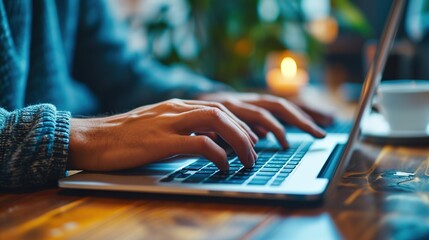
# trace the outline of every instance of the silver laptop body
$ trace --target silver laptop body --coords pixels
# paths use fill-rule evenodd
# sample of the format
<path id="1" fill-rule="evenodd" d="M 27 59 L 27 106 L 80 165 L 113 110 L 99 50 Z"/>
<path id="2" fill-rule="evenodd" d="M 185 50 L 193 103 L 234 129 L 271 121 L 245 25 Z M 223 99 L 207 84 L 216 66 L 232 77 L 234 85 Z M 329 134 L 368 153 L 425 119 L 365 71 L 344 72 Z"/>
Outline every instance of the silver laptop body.
<path id="1" fill-rule="evenodd" d="M 288 134 L 288 141 L 303 143 L 296 148 L 306 148 L 305 153 L 298 163 L 281 184 L 273 185 L 274 177 L 264 185 L 249 185 L 252 177 L 239 184 L 222 183 L 222 181 L 211 183 L 198 182 L 194 183 L 185 183 L 186 178 L 168 178 L 179 171 L 187 176 L 199 170 L 182 170 L 189 168 L 198 161 L 198 157 L 191 158 L 187 157 L 172 159 L 130 170 L 106 173 L 88 172 L 82 172 L 59 180 L 60 188 L 127 191 L 154 193 L 215 196 L 243 198 L 280 199 L 303 201 L 316 201 L 321 200 L 328 190 L 330 183 L 337 182 L 347 165 L 356 141 L 360 140 L 360 127 L 362 119 L 369 113 L 369 106 L 376 89 L 380 81 L 387 57 L 398 27 L 400 18 L 403 11 L 405 0 L 394 0 L 374 60 L 367 74 L 362 91 L 361 98 L 352 129 L 350 134 L 329 134 L 323 139 L 313 139 L 310 135 L 303 133 L 296 133 Z M 281 156 L 281 151 L 272 135 L 268 135 L 268 137 L 257 144 L 257 149 L 271 149 Z"/>

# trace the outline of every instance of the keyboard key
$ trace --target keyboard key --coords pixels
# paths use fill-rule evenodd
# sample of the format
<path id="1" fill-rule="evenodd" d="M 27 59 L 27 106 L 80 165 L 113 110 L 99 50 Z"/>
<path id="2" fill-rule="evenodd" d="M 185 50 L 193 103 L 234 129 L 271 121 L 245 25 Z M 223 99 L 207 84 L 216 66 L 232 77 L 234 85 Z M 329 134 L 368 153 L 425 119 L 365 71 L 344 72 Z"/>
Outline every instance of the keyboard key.
<path id="1" fill-rule="evenodd" d="M 293 169 L 297 166 L 295 165 L 288 165 L 290 164 L 287 165 L 283 168 L 288 169 Z"/>
<path id="2" fill-rule="evenodd" d="M 240 172 L 238 172 L 233 176 L 251 176 L 256 172 L 244 172 L 238 171 Z"/>
<path id="3" fill-rule="evenodd" d="M 278 176 L 273 180 L 276 181 L 283 181 L 287 178 L 284 176 Z"/>
<path id="4" fill-rule="evenodd" d="M 273 160 L 272 160 L 268 163 L 271 164 L 279 164 L 283 165 L 288 161 L 286 160 L 279 160 L 275 159 Z"/>
<path id="5" fill-rule="evenodd" d="M 232 167 L 241 167 L 244 165 L 240 162 L 237 163 L 235 162 L 231 163 L 229 163 L 229 166 Z"/>
<path id="6" fill-rule="evenodd" d="M 283 183 L 281 182 L 274 182 L 270 185 L 273 186 L 279 186 Z"/>
<path id="7" fill-rule="evenodd" d="M 244 172 L 253 173 L 258 171 L 258 169 L 256 168 L 244 168 L 239 171 L 240 172 Z"/>
<path id="8" fill-rule="evenodd" d="M 276 172 L 280 171 L 281 168 L 275 168 L 265 167 L 260 170 L 262 172 Z"/>
<path id="9" fill-rule="evenodd" d="M 199 170 L 205 166 L 193 165 L 195 166 L 189 165 L 191 166 L 188 166 L 182 169 L 184 170 L 188 170 L 195 171 Z"/>
<path id="10" fill-rule="evenodd" d="M 274 179 L 273 183 L 281 183 L 285 180 L 283 179 L 281 179 L 275 178 L 277 179 Z"/>
<path id="11" fill-rule="evenodd" d="M 216 172 L 218 170 L 207 169 L 205 168 L 201 170 L 196 173 L 208 174 L 212 174 Z"/>
<path id="12" fill-rule="evenodd" d="M 209 161 L 205 160 L 199 160 L 189 165 L 182 169 L 187 170 L 198 170 L 210 163 Z"/>
<path id="13" fill-rule="evenodd" d="M 283 164 L 276 164 L 268 163 L 264 166 L 270 168 L 282 168 L 283 166 Z"/>
<path id="14" fill-rule="evenodd" d="M 230 171 L 232 171 L 234 173 L 241 169 L 243 166 L 230 166 Z"/>
<path id="15" fill-rule="evenodd" d="M 287 163 L 290 165 L 295 165 L 299 164 L 300 161 L 298 161 L 292 160 Z"/>
<path id="16" fill-rule="evenodd" d="M 205 170 L 216 170 L 214 171 L 219 170 L 218 167 L 214 166 L 213 166 L 208 166 L 203 169 Z"/>
<path id="17" fill-rule="evenodd" d="M 272 177 L 273 176 L 260 176 L 256 175 L 252 180 L 253 181 L 259 181 L 257 180 L 265 181 L 266 179 L 267 183 Z"/>
<path id="18" fill-rule="evenodd" d="M 289 159 L 287 157 L 277 156 L 275 157 L 274 157 L 269 161 L 285 161 L 285 159 Z"/>
<path id="19" fill-rule="evenodd" d="M 280 172 L 277 176 L 277 178 L 281 178 L 284 179 L 289 176 L 289 173 L 284 173 Z"/>
<path id="20" fill-rule="evenodd" d="M 229 178 L 231 175 L 231 174 L 223 172 L 218 172 L 216 173 L 209 178 L 225 179 Z"/>
<path id="21" fill-rule="evenodd" d="M 259 172 L 255 175 L 258 176 L 271 176 L 271 177 L 275 175 L 277 173 L 275 172 Z"/>
<path id="22" fill-rule="evenodd" d="M 260 152 L 258 153 L 258 157 L 260 157 L 262 159 L 268 159 L 270 158 L 275 154 L 273 153 Z"/>
<path id="23" fill-rule="evenodd" d="M 188 178 L 183 181 L 185 183 L 198 183 L 202 181 L 209 176 L 206 175 L 204 174 L 199 175 L 195 174 L 193 175 L 192 176 Z"/>
<path id="24" fill-rule="evenodd" d="M 294 170 L 292 169 L 286 168 L 284 169 L 283 169 L 279 172 L 282 173 L 290 173 Z"/>
<path id="25" fill-rule="evenodd" d="M 229 179 L 234 180 L 248 180 L 246 179 L 250 178 L 251 175 L 247 176 L 236 176 L 236 175 L 232 177 Z"/>
<path id="26" fill-rule="evenodd" d="M 268 181 L 261 181 L 257 180 L 259 181 L 252 181 L 247 184 L 249 185 L 266 185 Z"/>
<path id="27" fill-rule="evenodd" d="M 184 173 L 175 177 L 177 179 L 183 179 L 188 177 L 192 175 L 191 173 Z"/>
<path id="28" fill-rule="evenodd" d="M 180 170 L 178 171 L 177 171 L 169 175 L 168 178 L 173 178 L 174 180 L 175 177 L 183 175 L 183 173 L 187 172 L 184 170 Z"/>
<path id="29" fill-rule="evenodd" d="M 203 173 L 197 172 L 193 174 L 192 173 L 191 177 L 207 177 L 211 175 L 211 173 Z"/>

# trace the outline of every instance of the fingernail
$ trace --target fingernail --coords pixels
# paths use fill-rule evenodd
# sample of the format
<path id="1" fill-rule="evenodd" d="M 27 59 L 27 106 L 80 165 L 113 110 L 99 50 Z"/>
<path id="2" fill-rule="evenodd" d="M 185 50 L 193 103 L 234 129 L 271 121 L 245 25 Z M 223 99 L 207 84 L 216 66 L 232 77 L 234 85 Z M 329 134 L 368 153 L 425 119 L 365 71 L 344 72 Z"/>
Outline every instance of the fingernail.
<path id="1" fill-rule="evenodd" d="M 284 148 L 289 148 L 289 144 L 286 137 L 282 137 L 284 138 L 280 138 L 279 141 L 280 145 Z"/>
<path id="2" fill-rule="evenodd" d="M 286 149 L 290 147 L 289 143 L 287 143 L 289 142 L 285 140 L 283 144 L 283 148 L 285 148 Z"/>
<path id="3" fill-rule="evenodd" d="M 253 147 L 248 153 L 248 160 L 250 160 L 252 166 L 254 165 L 255 161 L 255 157 Z"/>
<path id="4" fill-rule="evenodd" d="M 228 172 L 229 170 L 229 166 L 230 168 L 229 163 L 227 163 L 227 165 L 221 169 L 219 170 L 221 171 Z"/>
<path id="5" fill-rule="evenodd" d="M 312 123 L 311 123 L 313 130 L 313 135 L 320 138 L 323 137 L 327 136 L 326 135 L 326 132 L 318 126 L 316 124 Z"/>
<path id="6" fill-rule="evenodd" d="M 254 143 L 256 144 L 259 140 L 258 136 L 254 133 L 252 131 L 251 133 L 251 137 Z"/>
<path id="7" fill-rule="evenodd" d="M 323 130 L 319 128 L 315 129 L 317 130 L 317 135 L 321 137 L 325 137 L 326 136 L 326 132 Z"/>
<path id="8" fill-rule="evenodd" d="M 258 155 L 254 149 L 253 148 L 254 159 L 255 159 L 254 163 L 257 161 L 258 157 Z"/>

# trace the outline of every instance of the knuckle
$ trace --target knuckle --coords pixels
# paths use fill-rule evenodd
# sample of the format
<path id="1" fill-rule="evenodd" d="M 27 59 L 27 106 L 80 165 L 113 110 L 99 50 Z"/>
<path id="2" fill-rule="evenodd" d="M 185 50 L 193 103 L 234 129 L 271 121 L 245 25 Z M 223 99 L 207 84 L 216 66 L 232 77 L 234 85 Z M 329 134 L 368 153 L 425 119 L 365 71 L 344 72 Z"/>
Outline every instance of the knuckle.
<path id="1" fill-rule="evenodd" d="M 187 106 L 189 106 L 188 104 L 184 103 L 184 101 L 180 99 L 174 98 L 176 99 L 171 99 L 165 102 L 166 106 L 170 108 L 170 109 L 177 110 L 182 109 Z"/>
<path id="2" fill-rule="evenodd" d="M 241 104 L 239 103 L 243 102 L 233 97 L 228 96 L 223 99 L 221 99 L 220 103 L 224 105 L 225 106 L 237 106 Z"/>
<path id="3" fill-rule="evenodd" d="M 214 102 L 213 101 L 212 106 L 217 108 L 220 109 L 225 109 L 224 105 L 220 103 L 216 102 Z"/>
<path id="4" fill-rule="evenodd" d="M 221 120 L 223 118 L 223 114 L 221 110 L 217 108 L 209 107 L 204 110 L 210 118 L 217 120 Z"/>
<path id="5" fill-rule="evenodd" d="M 275 97 L 269 94 L 261 94 L 260 97 L 261 100 L 268 101 L 273 101 L 278 97 Z"/>
<path id="6" fill-rule="evenodd" d="M 276 108 L 285 108 L 286 104 L 287 106 L 287 101 L 283 99 L 279 98 L 272 100 L 272 102 Z"/>
<path id="7" fill-rule="evenodd" d="M 198 148 L 201 149 L 206 149 L 210 147 L 211 145 L 211 139 L 207 136 L 200 136 L 198 140 Z"/>
<path id="8" fill-rule="evenodd" d="M 297 106 L 291 102 L 287 100 L 283 99 L 280 99 L 280 103 L 282 104 L 283 108 L 288 109 L 297 109 Z"/>
<path id="9" fill-rule="evenodd" d="M 227 99 L 226 98 L 224 102 L 223 100 L 223 105 L 227 106 L 225 105 L 232 105 L 230 106 L 235 105 L 236 105 L 236 101 L 232 100 L 234 99 L 228 98 Z"/>
<path id="10" fill-rule="evenodd" d="M 171 99 L 165 102 L 166 107 L 167 106 L 170 107 L 176 107 L 174 106 L 178 105 L 179 101 L 179 99 Z"/>
<path id="11" fill-rule="evenodd" d="M 259 108 L 255 109 L 255 111 L 256 115 L 260 118 L 269 118 L 269 117 L 271 113 L 265 109 L 263 108 Z"/>
<path id="12" fill-rule="evenodd" d="M 171 99 L 167 102 L 174 103 L 178 103 L 183 101 L 177 98 L 173 98 Z"/>

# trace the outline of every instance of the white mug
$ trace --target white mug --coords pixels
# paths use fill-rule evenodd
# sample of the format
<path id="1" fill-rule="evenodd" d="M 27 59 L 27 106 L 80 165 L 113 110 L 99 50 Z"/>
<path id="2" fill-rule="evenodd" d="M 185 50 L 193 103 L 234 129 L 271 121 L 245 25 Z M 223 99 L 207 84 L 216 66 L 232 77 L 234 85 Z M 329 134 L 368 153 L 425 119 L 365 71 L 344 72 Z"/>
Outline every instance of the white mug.
<path id="1" fill-rule="evenodd" d="M 395 80 L 393 81 L 384 81 L 379 85 L 377 98 L 381 113 L 390 126 L 391 131 L 410 131 L 417 132 L 426 131 L 429 123 L 429 81 L 423 80 Z"/>

